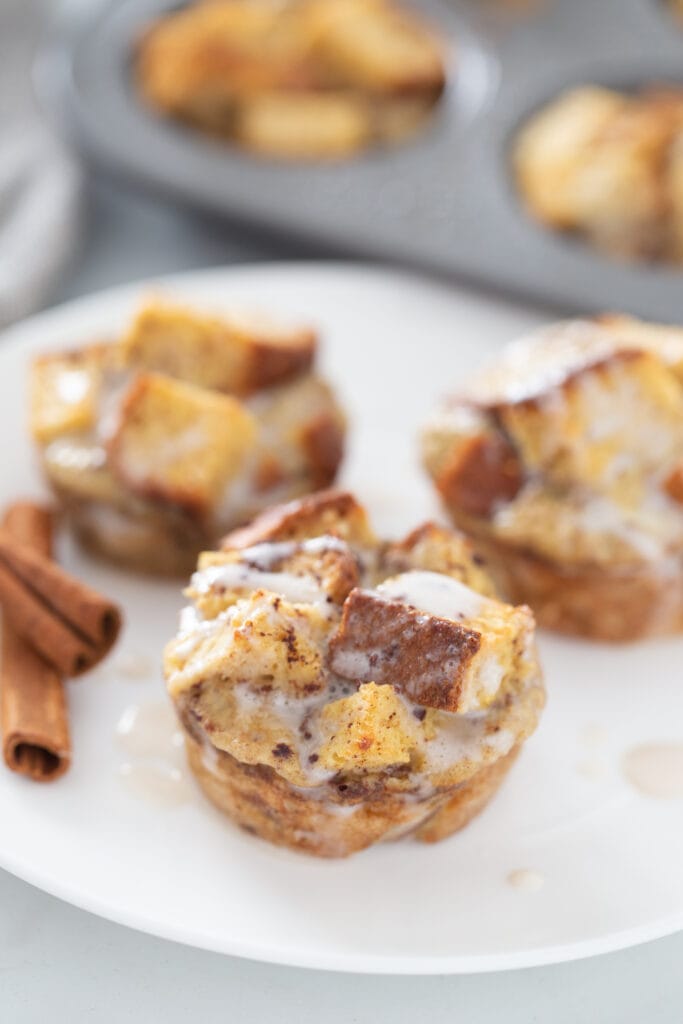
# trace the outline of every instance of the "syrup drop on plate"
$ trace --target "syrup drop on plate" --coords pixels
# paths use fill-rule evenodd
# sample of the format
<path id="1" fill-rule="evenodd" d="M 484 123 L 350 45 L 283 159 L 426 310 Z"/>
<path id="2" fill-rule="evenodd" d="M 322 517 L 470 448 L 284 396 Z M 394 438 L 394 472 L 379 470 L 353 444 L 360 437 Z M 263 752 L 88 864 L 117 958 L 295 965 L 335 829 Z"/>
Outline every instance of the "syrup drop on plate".
<path id="1" fill-rule="evenodd" d="M 128 652 L 120 655 L 115 661 L 113 667 L 116 673 L 120 676 L 128 680 L 135 680 L 153 678 L 157 672 L 157 667 L 149 657 L 143 654 L 132 652 Z"/>
<path id="2" fill-rule="evenodd" d="M 514 888 L 529 892 L 534 892 L 540 890 L 546 881 L 541 873 L 532 869 L 517 869 L 510 872 L 507 877 L 507 882 Z"/>
<path id="3" fill-rule="evenodd" d="M 129 759 L 118 768 L 119 779 L 130 794 L 158 806 L 170 807 L 187 802 L 193 796 L 186 772 L 183 736 L 174 713 L 167 701 L 128 705 L 121 716 L 115 730 L 115 741 L 125 752 Z"/>
<path id="4" fill-rule="evenodd" d="M 683 743 L 654 743 L 633 747 L 623 755 L 621 765 L 623 774 L 627 781 L 642 794 L 659 799 L 683 798 Z"/>
<path id="5" fill-rule="evenodd" d="M 605 746 L 608 738 L 608 732 L 604 727 L 598 724 L 590 724 L 583 728 L 579 735 L 579 743 L 587 750 L 596 751 Z"/>
<path id="6" fill-rule="evenodd" d="M 608 765 L 604 758 L 598 757 L 589 757 L 577 763 L 577 772 L 585 778 L 592 781 L 598 781 L 606 776 L 608 771 Z"/>
<path id="7" fill-rule="evenodd" d="M 157 806 L 172 807 L 188 802 L 193 795 L 187 779 L 179 768 L 155 761 L 137 761 L 123 763 L 119 769 L 119 777 L 127 790 L 133 795 Z"/>
<path id="8" fill-rule="evenodd" d="M 172 757 L 175 751 L 182 749 L 183 739 L 176 717 L 168 702 L 158 701 L 144 704 L 132 704 L 125 708 L 116 727 L 115 735 L 117 744 L 131 756 L 148 757 Z"/>

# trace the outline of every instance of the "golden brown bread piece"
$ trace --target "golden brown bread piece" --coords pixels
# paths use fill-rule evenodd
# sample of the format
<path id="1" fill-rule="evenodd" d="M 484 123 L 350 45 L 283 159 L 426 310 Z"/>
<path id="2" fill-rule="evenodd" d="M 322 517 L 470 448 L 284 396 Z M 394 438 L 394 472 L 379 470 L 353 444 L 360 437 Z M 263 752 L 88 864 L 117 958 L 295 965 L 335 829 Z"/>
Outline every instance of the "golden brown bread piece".
<path id="1" fill-rule="evenodd" d="M 367 145 L 372 136 L 371 110 L 363 100 L 343 92 L 308 93 L 300 91 L 287 93 L 261 93 L 242 102 L 234 122 L 234 139 L 246 149 L 259 156 L 291 160 L 338 160 L 349 158 Z"/>
<path id="2" fill-rule="evenodd" d="M 486 597 L 496 597 L 497 593 L 484 559 L 466 535 L 455 533 L 450 529 L 434 522 L 429 521 L 413 529 L 402 540 L 393 542 L 386 546 L 382 554 L 382 564 L 390 577 L 412 570 L 422 570 L 443 573 L 454 579 L 459 580 Z"/>
<path id="3" fill-rule="evenodd" d="M 160 374 L 145 373 L 136 376 L 121 402 L 118 424 L 107 445 L 109 461 L 115 476 L 134 493 L 154 501 L 165 501 L 202 518 L 207 515 L 223 488 L 241 472 L 245 461 L 254 446 L 258 428 L 256 419 L 234 398 L 181 382 Z"/>
<path id="4" fill-rule="evenodd" d="M 318 339 L 308 327 L 280 326 L 261 317 L 211 316 L 157 297 L 143 306 L 120 340 L 36 358 L 31 371 L 31 430 L 39 448 L 45 473 L 80 538 L 88 548 L 135 568 L 186 574 L 194 565 L 198 552 L 216 541 L 222 532 L 246 521 L 277 499 L 297 496 L 332 482 L 342 456 L 346 422 L 330 387 L 312 369 Z"/>
<path id="5" fill-rule="evenodd" d="M 306 327 L 286 328 L 266 321 L 263 317 L 213 316 L 200 314 L 184 306 L 155 298 L 141 308 L 121 342 L 123 360 L 134 367 L 164 374 L 209 389 L 237 395 L 248 395 L 310 371 L 316 354 L 317 338 L 314 331 Z"/>
<path id="6" fill-rule="evenodd" d="M 452 503 L 470 514 L 488 517 L 496 503 L 513 499 L 522 486 L 522 470 L 514 448 L 505 436 L 499 433 L 482 434 L 470 437 L 466 443 L 454 451 L 451 459 L 441 470 L 437 486 L 447 502 Z"/>
<path id="7" fill-rule="evenodd" d="M 374 543 L 376 539 L 370 526 L 366 512 L 349 492 L 328 490 L 313 494 L 301 500 L 297 500 L 285 505 L 279 505 L 265 511 L 248 526 L 232 532 L 224 538 L 221 545 L 224 550 L 250 547 L 261 542 L 294 540 L 321 535 L 330 532 L 360 546 Z"/>
<path id="8" fill-rule="evenodd" d="M 455 522 L 472 536 L 491 563 L 501 588 L 514 601 L 529 602 L 542 626 L 610 640 L 627 640 L 650 634 L 680 631 L 683 620 L 683 516 L 680 470 L 683 447 L 683 333 L 679 328 L 648 324 L 612 314 L 594 320 L 554 325 L 510 347 L 491 368 L 478 376 L 427 426 L 423 449 L 425 464 Z M 467 488 L 459 485 L 457 469 L 467 462 L 475 437 L 489 439 L 497 434 L 518 474 L 514 487 L 504 490 L 509 478 L 501 465 L 497 479 L 491 462 L 472 462 Z"/>
<path id="9" fill-rule="evenodd" d="M 545 698 L 533 640 L 534 621 L 527 608 L 513 608 L 495 599 L 482 562 L 462 535 L 428 523 L 394 544 L 381 543 L 373 536 L 364 511 L 352 495 L 329 491 L 270 511 L 249 530 L 238 531 L 221 551 L 204 554 L 186 592 L 192 603 L 182 615 L 180 632 L 164 652 L 167 687 L 185 730 L 190 765 L 209 798 L 245 829 L 271 841 L 324 856 L 342 856 L 409 832 L 431 842 L 464 825 L 495 792 L 525 738 L 534 730 Z M 454 654 L 462 652 L 465 647 L 462 671 Z"/>

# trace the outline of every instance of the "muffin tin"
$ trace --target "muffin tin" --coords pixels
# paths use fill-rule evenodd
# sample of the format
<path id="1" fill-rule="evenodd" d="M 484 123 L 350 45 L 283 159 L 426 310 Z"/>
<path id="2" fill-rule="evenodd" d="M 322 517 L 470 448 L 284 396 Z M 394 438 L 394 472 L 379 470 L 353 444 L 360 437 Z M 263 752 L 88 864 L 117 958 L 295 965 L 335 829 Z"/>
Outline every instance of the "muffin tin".
<path id="1" fill-rule="evenodd" d="M 623 87 L 683 79 L 683 34 L 661 0 L 541 0 L 524 10 L 500 0 L 424 0 L 416 5 L 450 43 L 450 81 L 438 111 L 422 135 L 394 149 L 373 152 L 344 163 L 315 165 L 267 162 L 159 118 L 139 101 L 131 76 L 132 48 L 146 22 L 179 5 L 163 0 L 121 0 L 97 5 L 72 3 L 62 8 L 36 68 L 39 91 L 86 153 L 105 166 L 210 211 L 296 235 L 327 247 L 405 262 L 564 310 L 597 311 L 615 309 L 671 322 L 683 322 L 683 274 L 676 268 L 613 262 L 574 239 L 559 236 L 533 222 L 520 204 L 509 169 L 509 145 L 517 128 L 530 113 L 568 87 L 587 82 Z"/>

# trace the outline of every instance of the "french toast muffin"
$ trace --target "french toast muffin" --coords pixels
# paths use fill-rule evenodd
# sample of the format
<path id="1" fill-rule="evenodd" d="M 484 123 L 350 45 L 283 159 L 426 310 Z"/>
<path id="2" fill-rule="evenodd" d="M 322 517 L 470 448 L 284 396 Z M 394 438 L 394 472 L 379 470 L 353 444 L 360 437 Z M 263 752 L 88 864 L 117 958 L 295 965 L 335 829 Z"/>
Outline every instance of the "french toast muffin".
<path id="1" fill-rule="evenodd" d="M 393 0 L 214 0 L 193 4 L 165 15 L 150 27 L 138 47 L 135 65 L 137 85 L 144 100 L 157 112 L 214 135 L 225 137 L 257 156 L 287 160 L 336 160 L 348 158 L 371 146 L 399 142 L 416 133 L 427 122 L 445 85 L 443 47 L 417 14 L 410 13 Z"/>
<path id="2" fill-rule="evenodd" d="M 397 542 L 379 542 L 363 509 L 349 493 L 326 491 L 271 510 L 247 527 L 226 536 L 219 550 L 203 553 L 186 594 L 192 601 L 182 614 L 179 634 L 167 646 L 164 659 L 167 688 L 184 730 L 190 766 L 208 798 L 244 829 L 272 842 L 326 857 L 342 857 L 378 842 L 411 834 L 424 841 L 438 841 L 466 825 L 494 795 L 537 722 L 544 703 L 544 689 L 534 643 L 534 619 L 529 609 L 500 602 L 480 558 L 461 534 L 429 522 Z"/>
<path id="3" fill-rule="evenodd" d="M 148 571 L 182 574 L 192 571 L 199 551 L 215 543 L 224 532 L 248 520 L 269 505 L 331 484 L 343 453 L 345 419 L 328 384 L 314 371 L 317 337 L 309 327 L 277 325 L 261 317 L 205 315 L 157 297 L 139 310 L 128 330 L 119 339 L 36 358 L 32 364 L 30 425 L 46 476 L 76 534 L 86 546 L 122 564 Z"/>
<path id="4" fill-rule="evenodd" d="M 530 213 L 546 226 L 582 237 L 604 253 L 622 259 L 683 263 L 683 88 L 674 84 L 630 93 L 589 85 L 569 90 L 530 118 L 518 135 L 513 148 L 514 169 L 521 196 Z"/>
<path id="5" fill-rule="evenodd" d="M 488 558 L 503 593 L 512 601 L 529 603 L 542 627 L 609 641 L 626 641 L 652 634 L 674 633 L 683 629 L 683 330 L 612 315 L 551 325 L 507 347 L 496 362 L 469 382 L 432 418 L 423 435 L 423 460 L 454 522 L 471 535 Z"/>

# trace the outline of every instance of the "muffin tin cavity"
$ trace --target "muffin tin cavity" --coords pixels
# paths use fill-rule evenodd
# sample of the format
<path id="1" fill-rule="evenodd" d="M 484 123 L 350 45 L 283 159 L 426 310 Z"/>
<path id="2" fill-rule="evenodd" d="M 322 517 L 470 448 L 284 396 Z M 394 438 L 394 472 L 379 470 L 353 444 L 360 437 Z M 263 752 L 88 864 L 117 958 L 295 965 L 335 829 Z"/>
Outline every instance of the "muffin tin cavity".
<path id="1" fill-rule="evenodd" d="M 618 90 L 587 82 L 561 93 L 522 124 L 512 145 L 512 168 L 521 199 L 533 218 L 550 229 L 576 236 L 608 257 L 629 261 L 662 262 L 680 266 L 683 262 L 683 85 L 658 81 L 635 90 Z"/>
<path id="2" fill-rule="evenodd" d="M 273 4 L 257 0 L 215 0 L 210 4 L 196 2 L 158 18 L 142 33 L 135 48 L 133 75 L 140 97 L 156 113 L 232 143 L 254 155 L 272 159 L 303 161 L 351 159 L 370 147 L 405 144 L 428 124 L 445 86 L 445 51 L 438 33 L 415 11 L 393 0 L 294 0 Z"/>

